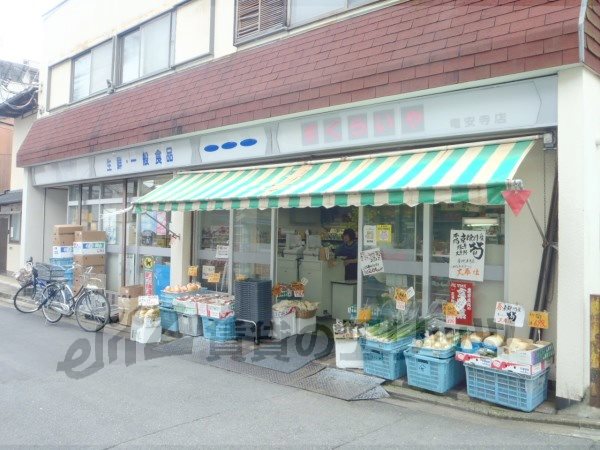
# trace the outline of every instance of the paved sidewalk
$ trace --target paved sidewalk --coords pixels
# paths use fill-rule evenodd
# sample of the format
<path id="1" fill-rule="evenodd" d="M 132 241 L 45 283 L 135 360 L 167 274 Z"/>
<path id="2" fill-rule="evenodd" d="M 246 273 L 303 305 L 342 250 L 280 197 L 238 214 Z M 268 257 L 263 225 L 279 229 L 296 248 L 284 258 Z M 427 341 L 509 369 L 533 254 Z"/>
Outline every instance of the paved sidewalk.
<path id="1" fill-rule="evenodd" d="M 405 380 L 398 380 L 384 385 L 392 398 L 383 401 L 389 402 L 416 401 L 447 407 L 496 418 L 560 425 L 582 428 L 600 429 L 600 409 L 593 408 L 584 403 L 578 403 L 559 411 L 554 408 L 553 402 L 548 401 L 543 404 L 535 411 L 531 413 L 525 413 L 504 408 L 470 398 L 464 390 L 455 390 L 447 394 L 439 395 L 416 389 L 408 386 Z M 12 303 L 12 298 L 19 286 L 15 279 L 7 276 L 0 276 L 0 302 Z M 122 334 L 126 334 L 121 325 L 114 328 L 119 329 Z M 169 336 L 165 336 L 164 343 L 173 339 Z"/>

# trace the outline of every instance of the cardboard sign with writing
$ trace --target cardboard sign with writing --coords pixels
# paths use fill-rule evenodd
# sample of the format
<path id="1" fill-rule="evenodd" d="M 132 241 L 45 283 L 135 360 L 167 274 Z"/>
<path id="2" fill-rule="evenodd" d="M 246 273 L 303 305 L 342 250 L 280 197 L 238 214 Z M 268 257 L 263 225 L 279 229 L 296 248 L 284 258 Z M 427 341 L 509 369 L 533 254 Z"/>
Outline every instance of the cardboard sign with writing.
<path id="1" fill-rule="evenodd" d="M 548 312 L 542 311 L 530 311 L 528 318 L 528 323 L 529 327 L 533 328 L 544 329 L 549 329 L 549 316 Z"/>
<path id="2" fill-rule="evenodd" d="M 396 300 L 396 309 L 402 311 L 406 310 L 406 302 L 401 300 Z"/>
<path id="3" fill-rule="evenodd" d="M 482 282 L 484 277 L 485 248 L 486 240 L 486 235 L 485 231 L 457 230 L 451 230 L 450 237 L 449 276 L 452 279 L 476 281 Z"/>
<path id="4" fill-rule="evenodd" d="M 211 283 L 218 283 L 220 280 L 220 276 L 221 276 L 220 272 L 217 272 L 210 274 L 207 279 L 208 282 Z"/>
<path id="5" fill-rule="evenodd" d="M 215 273 L 215 266 L 209 265 L 203 265 L 202 268 L 202 279 L 208 279 L 208 278 L 211 274 Z"/>
<path id="6" fill-rule="evenodd" d="M 524 323 L 525 313 L 524 309 L 521 305 L 499 302 L 497 302 L 494 317 L 494 322 L 500 324 L 518 327 L 523 327 Z"/>
<path id="7" fill-rule="evenodd" d="M 156 295 L 146 295 L 144 296 L 139 296 L 138 299 L 138 305 L 141 306 L 147 307 L 152 306 L 158 306 L 159 304 L 159 297 Z"/>
<path id="8" fill-rule="evenodd" d="M 197 277 L 198 275 L 198 266 L 189 266 L 188 269 L 188 276 L 193 277 Z"/>
<path id="9" fill-rule="evenodd" d="M 449 302 L 443 304 L 443 312 L 446 317 L 453 317 L 457 316 L 458 312 L 456 309 L 455 305 Z"/>
<path id="10" fill-rule="evenodd" d="M 465 325 L 473 325 L 473 291 L 474 285 L 470 282 L 458 282 L 452 281 L 450 284 L 450 301 L 455 307 L 457 311 L 456 320 L 456 324 Z"/>
<path id="11" fill-rule="evenodd" d="M 384 272 L 384 268 L 381 251 L 378 247 L 370 250 L 361 251 L 359 260 L 360 264 L 361 270 L 364 276 L 374 275 L 375 274 Z"/>
<path id="12" fill-rule="evenodd" d="M 217 245 L 216 255 L 215 258 L 218 259 L 228 259 L 229 257 L 229 246 L 223 245 Z"/>

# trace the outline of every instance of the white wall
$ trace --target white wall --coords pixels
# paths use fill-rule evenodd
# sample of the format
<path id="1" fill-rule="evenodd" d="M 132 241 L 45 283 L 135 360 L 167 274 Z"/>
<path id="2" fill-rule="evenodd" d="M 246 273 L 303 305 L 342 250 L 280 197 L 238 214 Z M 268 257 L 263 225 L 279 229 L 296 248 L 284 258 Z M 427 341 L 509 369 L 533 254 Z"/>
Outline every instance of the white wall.
<path id="1" fill-rule="evenodd" d="M 597 146 L 600 139 L 600 79 L 583 66 L 559 72 L 558 95 L 558 155 L 559 177 L 559 241 L 557 319 L 557 396 L 566 399 L 580 400 L 584 396 L 590 380 L 590 325 L 589 296 L 600 293 L 600 180 L 598 173 L 600 166 L 600 150 Z"/>
<path id="2" fill-rule="evenodd" d="M 52 256 L 53 237 L 54 225 L 63 224 L 67 223 L 67 213 L 68 191 L 67 189 L 57 188 L 47 188 L 45 191 L 45 204 L 43 226 L 43 252 L 44 261 L 48 261 Z"/>
<path id="3" fill-rule="evenodd" d="M 17 167 L 16 160 L 17 152 L 36 119 L 36 115 L 35 113 L 24 118 L 16 118 L 14 122 L 14 128 L 11 164 L 12 164 L 11 171 L 11 190 L 23 189 L 24 181 L 24 169 Z"/>
<path id="4" fill-rule="evenodd" d="M 171 222 L 170 227 L 172 231 L 180 236 L 179 240 L 175 238 L 171 239 L 171 260 L 170 283 L 172 285 L 188 283 L 187 269 L 190 264 L 193 239 L 192 238 L 192 213 L 176 212 L 171 212 Z"/>

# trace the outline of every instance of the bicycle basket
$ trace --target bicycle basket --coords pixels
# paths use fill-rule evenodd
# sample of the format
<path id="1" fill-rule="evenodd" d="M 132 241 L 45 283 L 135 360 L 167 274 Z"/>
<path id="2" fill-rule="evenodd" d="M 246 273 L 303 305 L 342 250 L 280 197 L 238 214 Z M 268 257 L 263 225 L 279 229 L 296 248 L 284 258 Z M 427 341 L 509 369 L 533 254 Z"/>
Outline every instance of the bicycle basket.
<path id="1" fill-rule="evenodd" d="M 84 283 L 85 288 L 91 290 L 102 290 L 106 289 L 106 274 L 87 273 L 83 275 Z"/>
<path id="2" fill-rule="evenodd" d="M 54 265 L 42 263 L 36 263 L 35 267 L 38 273 L 38 278 L 42 280 L 52 281 L 59 280 L 63 279 L 65 275 L 65 269 L 62 267 Z"/>
<path id="3" fill-rule="evenodd" d="M 14 276 L 17 281 L 20 285 L 20 286 L 24 286 L 30 282 L 31 280 L 32 282 L 33 275 L 31 270 L 27 268 L 21 268 L 19 271 L 14 273 Z"/>

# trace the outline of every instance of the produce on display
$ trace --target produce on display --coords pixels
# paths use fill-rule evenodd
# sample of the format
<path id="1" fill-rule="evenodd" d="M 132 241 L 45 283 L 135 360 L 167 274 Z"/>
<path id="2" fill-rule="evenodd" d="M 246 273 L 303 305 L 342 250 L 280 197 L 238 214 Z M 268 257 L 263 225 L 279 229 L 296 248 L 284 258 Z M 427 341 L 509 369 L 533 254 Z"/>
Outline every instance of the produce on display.
<path id="1" fill-rule="evenodd" d="M 174 293 L 176 294 L 190 292 L 194 292 L 200 290 L 202 287 L 200 283 L 189 283 L 186 285 L 181 285 L 169 286 L 165 287 L 164 292 L 169 293 Z"/>
<path id="2" fill-rule="evenodd" d="M 387 320 L 377 324 L 367 327 L 365 333 L 367 339 L 386 343 L 389 342 L 394 342 L 404 338 L 413 337 L 425 332 L 431 320 L 429 317 L 410 320 L 403 322 L 396 320 Z"/>
<path id="3" fill-rule="evenodd" d="M 504 337 L 498 334 L 494 334 L 490 336 L 489 336 L 484 339 L 483 343 L 492 347 L 501 347 L 504 342 Z"/>
<path id="4" fill-rule="evenodd" d="M 458 333 L 454 333 L 453 331 L 446 333 L 439 331 L 431 335 L 427 335 L 423 340 L 416 340 L 412 346 L 427 349 L 446 350 L 454 348 L 459 337 Z"/>
<path id="5" fill-rule="evenodd" d="M 274 312 L 284 315 L 288 314 L 293 311 L 317 311 L 319 303 L 306 300 L 282 300 L 282 301 L 275 303 L 272 308 Z"/>
<path id="6" fill-rule="evenodd" d="M 365 329 L 363 324 L 350 321 L 343 321 L 338 318 L 333 325 L 334 339 L 357 339 L 365 335 Z"/>

